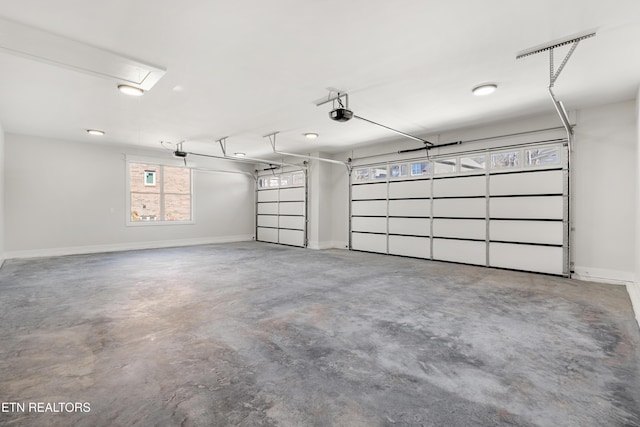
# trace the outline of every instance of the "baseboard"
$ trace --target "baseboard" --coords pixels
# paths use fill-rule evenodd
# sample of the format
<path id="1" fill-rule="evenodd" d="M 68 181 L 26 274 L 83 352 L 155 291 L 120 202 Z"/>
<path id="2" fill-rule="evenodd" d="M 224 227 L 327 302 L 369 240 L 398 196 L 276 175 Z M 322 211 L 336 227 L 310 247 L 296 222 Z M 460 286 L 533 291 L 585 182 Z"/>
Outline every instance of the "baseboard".
<path id="1" fill-rule="evenodd" d="M 133 250 L 156 249 L 161 248 L 191 246 L 209 244 L 237 242 L 254 240 L 254 235 L 237 235 L 235 236 L 225 236 L 201 238 L 143 242 L 139 242 L 105 245 L 97 245 L 73 247 L 51 248 L 30 250 L 10 251 L 5 253 L 5 259 L 31 258 L 74 255 L 95 253 L 116 252 Z"/>
<path id="2" fill-rule="evenodd" d="M 635 283 L 627 284 L 626 286 L 631 300 L 637 322 L 640 327 L 640 282 Z"/>
<path id="3" fill-rule="evenodd" d="M 575 279 L 587 281 L 619 285 L 635 284 L 635 274 L 631 272 L 622 271 L 605 269 L 601 269 L 585 267 L 580 267 L 576 266 L 574 272 L 571 277 Z"/>
<path id="4" fill-rule="evenodd" d="M 318 250 L 333 249 L 348 249 L 348 243 L 339 241 L 326 241 L 322 242 L 314 241 L 309 241 L 307 247 L 310 249 Z"/>

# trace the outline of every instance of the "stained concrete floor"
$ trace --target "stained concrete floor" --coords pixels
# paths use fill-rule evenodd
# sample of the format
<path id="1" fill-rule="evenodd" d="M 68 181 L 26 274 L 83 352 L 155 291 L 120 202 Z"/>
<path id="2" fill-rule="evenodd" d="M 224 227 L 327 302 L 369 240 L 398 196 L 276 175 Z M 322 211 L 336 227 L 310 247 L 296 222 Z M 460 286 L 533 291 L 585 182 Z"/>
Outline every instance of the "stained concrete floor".
<path id="1" fill-rule="evenodd" d="M 0 425 L 157 426 L 421 426 L 515 425 L 520 426 L 640 426 L 640 335 L 625 288 L 530 274 L 338 250 L 316 251 L 249 242 L 243 243 L 28 260 L 11 260 L 0 271 L 0 402 L 23 402 L 25 409 L 0 413 Z M 87 402 L 91 412 L 29 412 L 28 403 Z"/>

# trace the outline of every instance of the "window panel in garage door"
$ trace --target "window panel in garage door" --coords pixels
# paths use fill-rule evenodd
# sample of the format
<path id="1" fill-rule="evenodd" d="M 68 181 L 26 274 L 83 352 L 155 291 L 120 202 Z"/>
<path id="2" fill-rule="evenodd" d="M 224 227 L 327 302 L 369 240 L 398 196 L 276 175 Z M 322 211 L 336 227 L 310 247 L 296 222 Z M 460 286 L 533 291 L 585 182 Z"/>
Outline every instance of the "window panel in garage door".
<path id="1" fill-rule="evenodd" d="M 265 176 L 258 178 L 256 220 L 256 240 L 261 241 L 295 246 L 306 247 L 306 176 L 304 171 L 297 171 Z"/>

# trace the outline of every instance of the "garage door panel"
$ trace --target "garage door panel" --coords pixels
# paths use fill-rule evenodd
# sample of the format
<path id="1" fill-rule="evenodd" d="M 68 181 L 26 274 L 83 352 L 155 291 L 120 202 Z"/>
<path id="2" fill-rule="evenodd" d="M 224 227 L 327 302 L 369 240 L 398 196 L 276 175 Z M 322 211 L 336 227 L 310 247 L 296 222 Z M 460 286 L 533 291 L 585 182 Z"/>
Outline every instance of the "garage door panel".
<path id="1" fill-rule="evenodd" d="M 389 234 L 402 234 L 422 236 L 428 236 L 430 233 L 430 219 L 416 218 L 389 218 Z"/>
<path id="2" fill-rule="evenodd" d="M 300 216 L 280 216 L 279 219 L 278 226 L 281 228 L 294 229 L 303 230 L 305 223 L 305 218 Z"/>
<path id="3" fill-rule="evenodd" d="M 522 195 L 545 194 L 563 194 L 563 171 L 559 170 L 553 170 L 551 171 L 541 171 L 512 174 L 495 174 L 490 176 L 490 195 Z"/>
<path id="4" fill-rule="evenodd" d="M 386 183 L 379 183 L 377 184 L 364 184 L 356 185 L 352 186 L 352 200 L 373 199 L 387 199 L 387 187 Z"/>
<path id="5" fill-rule="evenodd" d="M 482 265 L 486 265 L 486 242 L 480 242 L 457 240 L 441 239 L 433 238 L 433 259 L 440 260 L 449 261 L 469 264 Z"/>
<path id="6" fill-rule="evenodd" d="M 382 253 L 386 253 L 386 245 L 387 237 L 386 235 L 370 234 L 356 233 L 352 233 L 352 248 L 356 250 L 361 250 L 365 251 Z"/>
<path id="7" fill-rule="evenodd" d="M 490 214 L 491 218 L 537 219 L 563 219 L 563 196 L 546 196 L 544 197 L 516 197 L 494 198 L 490 198 Z"/>
<path id="8" fill-rule="evenodd" d="M 387 201 L 353 201 L 352 204 L 352 215 L 367 216 L 365 215 L 376 216 L 387 216 Z"/>
<path id="9" fill-rule="evenodd" d="M 258 227 L 257 232 L 257 240 L 267 242 L 278 243 L 278 230 L 276 229 L 266 228 L 262 228 Z"/>
<path id="10" fill-rule="evenodd" d="M 473 199 L 438 199 L 434 200 L 433 215 L 437 217 L 482 218 L 486 216 L 486 198 L 475 198 Z"/>
<path id="11" fill-rule="evenodd" d="M 562 222 L 558 221 L 510 221 L 490 220 L 490 239 L 496 241 L 518 242 L 546 244 L 555 244 L 559 245 L 563 244 L 563 235 L 564 231 Z"/>
<path id="12" fill-rule="evenodd" d="M 352 217 L 352 230 L 354 231 L 369 232 L 386 233 L 387 229 L 387 219 L 382 217 L 383 218 L 359 217 Z"/>
<path id="13" fill-rule="evenodd" d="M 433 235 L 437 237 L 464 238 L 471 239 L 480 239 L 484 240 L 486 237 L 486 221 L 484 220 L 447 219 L 434 219 L 433 224 Z"/>
<path id="14" fill-rule="evenodd" d="M 258 202 L 269 202 L 278 201 L 278 191 L 277 189 L 275 190 L 262 190 L 258 191 Z"/>
<path id="15" fill-rule="evenodd" d="M 304 215 L 304 202 L 283 202 L 279 204 L 279 210 L 280 214 L 285 215 Z"/>
<path id="16" fill-rule="evenodd" d="M 389 200 L 389 215 L 392 216 L 430 217 L 431 202 L 428 200 L 417 199 L 415 200 Z"/>
<path id="17" fill-rule="evenodd" d="M 393 182 L 389 184 L 389 198 L 426 198 L 431 197 L 431 180 L 417 180 L 413 181 L 409 181 Z"/>
<path id="18" fill-rule="evenodd" d="M 486 193 L 486 175 L 481 175 L 483 176 L 462 177 L 443 179 L 438 179 L 434 180 L 434 185 L 433 189 L 434 197 L 467 196 L 484 196 Z"/>
<path id="19" fill-rule="evenodd" d="M 285 188 L 280 190 L 280 201 L 305 201 L 305 189 L 301 187 L 297 188 Z"/>
<path id="20" fill-rule="evenodd" d="M 389 236 L 389 252 L 390 254 L 422 258 L 430 258 L 430 239 L 428 238 L 407 236 Z"/>
<path id="21" fill-rule="evenodd" d="M 278 226 L 278 216 L 272 215 L 258 215 L 257 222 L 258 227 L 273 227 L 277 228 Z"/>
<path id="22" fill-rule="evenodd" d="M 258 203 L 257 208 L 257 214 L 277 214 L 278 212 L 278 204 L 276 203 Z"/>
<path id="23" fill-rule="evenodd" d="M 563 251 L 562 247 L 537 246 L 520 244 L 490 243 L 490 266 L 494 267 L 505 268 L 553 274 L 563 274 Z"/>
<path id="24" fill-rule="evenodd" d="M 279 229 L 279 243 L 288 245 L 299 246 L 304 246 L 304 232 L 297 230 L 293 230 Z"/>

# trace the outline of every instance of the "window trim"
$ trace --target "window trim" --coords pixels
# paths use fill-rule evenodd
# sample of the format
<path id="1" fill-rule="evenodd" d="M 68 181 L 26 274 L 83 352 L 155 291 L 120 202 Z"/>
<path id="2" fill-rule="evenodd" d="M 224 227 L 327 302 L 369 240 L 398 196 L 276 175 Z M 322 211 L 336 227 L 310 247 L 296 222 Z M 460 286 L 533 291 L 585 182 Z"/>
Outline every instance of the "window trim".
<path id="1" fill-rule="evenodd" d="M 183 225 L 192 225 L 196 223 L 195 214 L 194 173 L 194 169 L 190 167 L 185 167 L 183 161 L 171 159 L 164 159 L 149 157 L 134 156 L 126 155 L 125 158 L 125 226 L 130 227 L 162 226 Z M 151 164 L 161 166 L 181 167 L 189 169 L 190 177 L 190 187 L 191 219 L 187 221 L 169 221 L 165 220 L 153 221 L 131 221 L 131 214 L 130 167 L 131 163 Z M 162 189 L 162 183 L 160 183 Z"/>

